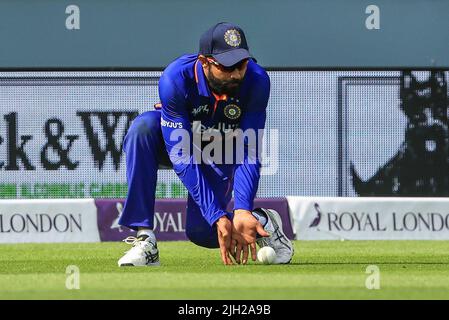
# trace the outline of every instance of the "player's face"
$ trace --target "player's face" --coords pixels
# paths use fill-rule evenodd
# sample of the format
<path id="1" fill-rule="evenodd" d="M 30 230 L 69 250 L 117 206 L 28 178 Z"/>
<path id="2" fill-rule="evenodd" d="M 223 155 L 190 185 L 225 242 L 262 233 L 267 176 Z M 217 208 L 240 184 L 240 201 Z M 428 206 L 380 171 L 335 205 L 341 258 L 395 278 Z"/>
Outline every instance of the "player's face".
<path id="1" fill-rule="evenodd" d="M 230 67 L 225 67 L 213 59 L 208 57 L 206 58 L 207 64 L 205 68 L 206 74 L 209 84 L 209 85 L 214 92 L 221 95 L 226 94 L 231 96 L 235 96 L 238 92 L 241 84 L 243 80 L 247 69 L 248 59 L 245 59 L 234 65 Z"/>

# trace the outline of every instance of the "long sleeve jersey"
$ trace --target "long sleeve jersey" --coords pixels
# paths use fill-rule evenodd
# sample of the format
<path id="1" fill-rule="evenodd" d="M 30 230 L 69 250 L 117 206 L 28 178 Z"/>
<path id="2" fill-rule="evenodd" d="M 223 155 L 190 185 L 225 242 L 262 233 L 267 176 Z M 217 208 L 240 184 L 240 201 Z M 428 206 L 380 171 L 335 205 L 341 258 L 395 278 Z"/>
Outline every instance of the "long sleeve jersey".
<path id="1" fill-rule="evenodd" d="M 194 159 L 194 148 L 192 136 L 192 125 L 199 122 L 201 130 L 217 130 L 223 133 L 228 130 L 240 129 L 245 132 L 248 128 L 257 132 L 265 128 L 266 108 L 268 103 L 270 88 L 270 81 L 267 72 L 253 60 L 249 61 L 245 75 L 238 94 L 232 98 L 225 95 L 219 96 L 210 90 L 201 64 L 198 60 L 196 55 L 184 55 L 172 62 L 164 71 L 159 82 L 159 94 L 162 106 L 161 123 L 162 132 L 168 154 L 173 165 L 174 170 L 187 189 L 190 195 L 199 207 L 205 219 L 212 225 L 221 217 L 227 214 L 224 207 L 217 200 L 224 195 L 215 195 L 211 187 L 214 183 L 212 178 L 207 179 L 202 169 L 202 165 Z M 252 210 L 254 198 L 258 188 L 261 164 L 259 151 L 252 153 L 246 150 L 243 156 L 243 160 L 233 165 L 233 185 L 235 202 L 234 209 Z M 175 134 L 177 129 L 183 129 L 190 138 L 189 145 L 184 147 L 190 148 L 190 153 L 186 154 L 179 150 L 180 136 Z M 256 133 L 257 144 L 260 148 L 260 135 Z M 211 166 L 218 168 L 212 162 Z M 246 145 L 247 148 L 255 147 Z"/>

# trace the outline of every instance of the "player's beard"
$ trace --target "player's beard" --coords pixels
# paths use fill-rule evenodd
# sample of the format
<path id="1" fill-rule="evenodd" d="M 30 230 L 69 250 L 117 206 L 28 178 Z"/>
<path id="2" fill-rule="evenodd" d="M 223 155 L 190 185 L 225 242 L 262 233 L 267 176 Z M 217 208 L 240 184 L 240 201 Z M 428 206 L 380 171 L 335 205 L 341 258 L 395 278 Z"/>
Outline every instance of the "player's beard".
<path id="1" fill-rule="evenodd" d="M 208 83 L 210 87 L 213 92 L 219 95 L 221 95 L 225 94 L 229 96 L 235 96 L 238 94 L 242 80 L 220 80 L 214 76 L 210 70 L 208 70 Z"/>

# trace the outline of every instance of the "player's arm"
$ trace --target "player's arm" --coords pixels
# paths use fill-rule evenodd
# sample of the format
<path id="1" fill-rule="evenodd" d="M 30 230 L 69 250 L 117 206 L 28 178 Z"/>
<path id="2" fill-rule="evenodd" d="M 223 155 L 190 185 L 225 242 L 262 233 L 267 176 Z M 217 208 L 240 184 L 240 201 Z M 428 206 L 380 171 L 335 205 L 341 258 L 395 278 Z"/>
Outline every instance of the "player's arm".
<path id="1" fill-rule="evenodd" d="M 222 260 L 224 264 L 232 264 L 229 253 L 230 253 L 232 225 L 225 209 L 221 207 L 201 170 L 201 166 L 194 159 L 192 147 L 193 143 L 191 126 L 185 104 L 185 99 L 182 94 L 183 91 L 179 89 L 174 81 L 167 76 L 162 75 L 159 84 L 159 93 L 162 104 L 161 121 L 161 128 L 167 152 L 173 165 L 174 170 L 200 209 L 202 214 L 210 225 L 216 224 L 221 253 Z"/>
<path id="2" fill-rule="evenodd" d="M 270 85 L 269 76 L 265 74 L 254 88 L 254 93 L 239 126 L 245 134 L 244 142 L 244 146 L 243 161 L 237 165 L 234 178 L 234 194 L 235 198 L 233 228 L 233 238 L 236 249 L 236 261 L 240 263 L 240 256 L 243 251 L 243 264 L 247 262 L 249 253 L 248 246 L 250 248 L 252 259 L 256 261 L 256 246 L 255 242 L 257 234 L 264 236 L 268 236 L 261 225 L 251 213 L 260 178 L 261 161 L 260 156 L 262 144 L 262 132 L 265 127 L 266 115 L 266 110 L 269 97 Z M 251 134 L 246 134 L 249 129 L 254 132 L 252 140 L 248 138 Z"/>
<path id="3" fill-rule="evenodd" d="M 163 75 L 160 80 L 159 92 L 162 104 L 161 124 L 162 132 L 165 143 L 166 149 L 170 157 L 174 170 L 185 186 L 194 200 L 199 206 L 203 215 L 211 226 L 221 217 L 226 215 L 226 211 L 219 204 L 208 182 L 201 171 L 200 164 L 194 161 L 192 146 L 193 142 L 191 124 L 186 110 L 185 101 L 181 91 L 173 80 L 168 77 Z"/>
<path id="4" fill-rule="evenodd" d="M 254 130 L 255 142 L 250 140 L 247 135 L 244 140 L 244 144 L 245 148 L 243 156 L 243 161 L 237 165 L 234 180 L 234 191 L 235 201 L 234 210 L 242 210 L 249 211 L 253 210 L 253 204 L 255 196 L 257 192 L 260 177 L 261 161 L 260 156 L 262 145 L 262 133 L 265 127 L 266 117 L 266 110 L 269 98 L 270 84 L 268 76 L 259 80 L 258 85 L 255 89 L 247 108 L 249 110 L 244 113 L 239 127 L 245 132 L 248 130 Z"/>

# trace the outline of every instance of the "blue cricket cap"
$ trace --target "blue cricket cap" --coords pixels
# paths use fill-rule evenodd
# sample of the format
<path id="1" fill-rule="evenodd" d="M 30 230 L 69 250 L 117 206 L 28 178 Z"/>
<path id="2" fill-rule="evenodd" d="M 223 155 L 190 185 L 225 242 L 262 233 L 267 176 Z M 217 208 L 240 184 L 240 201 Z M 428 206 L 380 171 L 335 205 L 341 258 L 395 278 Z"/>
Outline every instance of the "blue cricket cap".
<path id="1" fill-rule="evenodd" d="M 226 22 L 222 22 L 215 25 L 208 30 L 201 36 L 199 46 L 199 54 L 207 56 L 213 56 L 222 66 L 229 67 L 239 62 L 244 59 L 252 57 L 249 51 L 245 35 L 242 29 L 236 25 Z"/>

